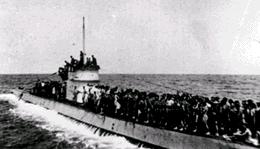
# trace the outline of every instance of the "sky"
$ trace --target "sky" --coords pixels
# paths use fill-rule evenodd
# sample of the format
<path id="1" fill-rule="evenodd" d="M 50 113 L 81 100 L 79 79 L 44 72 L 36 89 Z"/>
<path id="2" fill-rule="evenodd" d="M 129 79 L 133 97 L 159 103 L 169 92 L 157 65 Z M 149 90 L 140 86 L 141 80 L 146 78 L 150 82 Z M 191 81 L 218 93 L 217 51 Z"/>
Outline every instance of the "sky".
<path id="1" fill-rule="evenodd" d="M 108 73 L 183 74 L 260 74 L 260 0 L 39 0 L 0 0 L 0 74 L 13 73 L 55 73 L 59 67 L 64 65 L 64 60 L 69 60 L 70 54 L 77 58 L 79 57 L 79 51 L 82 50 L 82 17 L 85 16 L 86 20 L 86 50 L 88 55 L 95 55 L 101 68 L 100 73 Z"/>

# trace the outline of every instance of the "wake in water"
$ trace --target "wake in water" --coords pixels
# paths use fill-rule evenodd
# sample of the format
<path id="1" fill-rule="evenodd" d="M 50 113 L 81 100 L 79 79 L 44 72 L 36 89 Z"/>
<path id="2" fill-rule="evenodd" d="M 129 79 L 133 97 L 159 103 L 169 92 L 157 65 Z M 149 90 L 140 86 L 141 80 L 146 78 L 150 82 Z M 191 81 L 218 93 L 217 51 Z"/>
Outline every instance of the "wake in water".
<path id="1" fill-rule="evenodd" d="M 99 133 L 96 128 L 91 128 L 84 124 L 75 121 L 69 118 L 63 116 L 52 110 L 48 110 L 40 106 L 24 102 L 23 100 L 19 100 L 15 95 L 11 94 L 0 94 L 0 101 L 7 101 L 15 107 L 11 109 L 10 107 L 9 112 L 18 117 L 26 121 L 33 121 L 37 122 L 35 126 L 49 131 L 55 134 L 55 135 L 60 141 L 64 140 L 72 145 L 75 144 L 79 145 L 80 143 L 80 148 L 87 149 L 134 149 L 139 147 L 132 144 L 127 140 L 123 137 L 121 137 L 114 135 L 108 135 L 102 136 L 98 135 Z"/>

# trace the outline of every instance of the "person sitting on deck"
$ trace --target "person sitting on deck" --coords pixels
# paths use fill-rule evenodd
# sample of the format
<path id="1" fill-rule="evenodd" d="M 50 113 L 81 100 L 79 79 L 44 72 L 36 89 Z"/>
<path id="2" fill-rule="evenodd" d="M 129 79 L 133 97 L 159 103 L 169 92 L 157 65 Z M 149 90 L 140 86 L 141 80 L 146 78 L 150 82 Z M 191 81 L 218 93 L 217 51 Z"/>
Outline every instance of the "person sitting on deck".
<path id="1" fill-rule="evenodd" d="M 231 138 L 232 140 L 237 141 L 245 142 L 250 144 L 254 143 L 252 141 L 252 133 L 249 128 L 248 128 L 244 125 L 242 125 L 239 130 L 240 130 L 240 131 L 234 134 Z"/>

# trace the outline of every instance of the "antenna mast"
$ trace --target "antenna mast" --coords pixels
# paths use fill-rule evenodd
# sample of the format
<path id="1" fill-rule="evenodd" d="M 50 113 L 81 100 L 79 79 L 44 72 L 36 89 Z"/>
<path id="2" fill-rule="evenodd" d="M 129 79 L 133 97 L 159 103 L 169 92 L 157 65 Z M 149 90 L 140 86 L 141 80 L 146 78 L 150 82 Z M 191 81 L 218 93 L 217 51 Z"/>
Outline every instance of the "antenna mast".
<path id="1" fill-rule="evenodd" d="M 86 60 L 86 55 L 85 42 L 85 18 L 83 15 L 83 20 L 82 33 L 82 37 L 83 35 L 82 40 L 83 44 L 82 42 L 83 46 L 83 51 L 82 49 L 83 55 L 83 64 L 85 64 Z"/>
<path id="2" fill-rule="evenodd" d="M 86 55 L 85 42 L 85 17 L 83 17 L 83 31 L 82 29 L 83 37 L 83 51 L 84 55 Z"/>

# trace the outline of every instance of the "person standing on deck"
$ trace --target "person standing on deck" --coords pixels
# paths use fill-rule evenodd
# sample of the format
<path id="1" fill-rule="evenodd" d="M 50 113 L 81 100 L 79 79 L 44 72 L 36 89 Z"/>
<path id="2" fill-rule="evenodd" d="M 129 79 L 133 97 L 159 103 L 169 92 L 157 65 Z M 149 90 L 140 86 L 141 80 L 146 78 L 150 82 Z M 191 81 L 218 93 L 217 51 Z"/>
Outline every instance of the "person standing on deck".
<path id="1" fill-rule="evenodd" d="M 83 87 L 78 87 L 77 93 L 78 91 L 77 98 L 77 103 L 81 104 L 85 103 L 83 101 Z"/>
<path id="2" fill-rule="evenodd" d="M 257 107 L 253 100 L 248 100 L 248 113 L 247 124 L 247 128 L 249 128 L 252 133 L 252 136 L 255 137 L 256 135 L 256 128 L 255 130 L 256 126 L 256 109 Z"/>
<path id="3" fill-rule="evenodd" d="M 121 106 L 119 102 L 118 103 L 119 98 L 118 93 L 116 90 L 114 97 L 114 98 L 115 112 L 114 112 L 117 117 L 118 115 L 118 111 L 120 110 Z"/>
<path id="4" fill-rule="evenodd" d="M 37 79 L 36 85 L 35 88 L 34 94 L 39 95 L 40 93 L 41 83 L 40 79 Z"/>
<path id="5" fill-rule="evenodd" d="M 258 102 L 257 104 L 256 113 L 255 111 L 256 119 L 256 124 L 255 122 L 256 129 L 255 127 L 257 135 L 259 143 L 260 145 L 260 102 Z"/>
<path id="6" fill-rule="evenodd" d="M 86 95 L 87 97 L 87 91 L 85 87 L 86 86 L 83 86 L 83 90 L 82 95 L 83 93 L 82 98 L 83 104 L 86 104 L 87 103 L 86 98 L 87 100 Z"/>
<path id="7" fill-rule="evenodd" d="M 76 102 L 77 102 L 77 98 L 79 91 L 78 91 L 76 86 L 75 85 L 73 92 L 73 101 Z"/>
<path id="8" fill-rule="evenodd" d="M 56 86 L 55 88 L 56 84 L 53 83 L 55 82 L 52 82 L 50 88 L 51 86 L 52 94 L 52 98 L 56 100 L 56 96 L 57 98 L 56 93 Z"/>
<path id="9" fill-rule="evenodd" d="M 61 84 L 60 97 L 61 99 L 65 99 L 66 97 L 66 82 L 65 82 Z"/>

